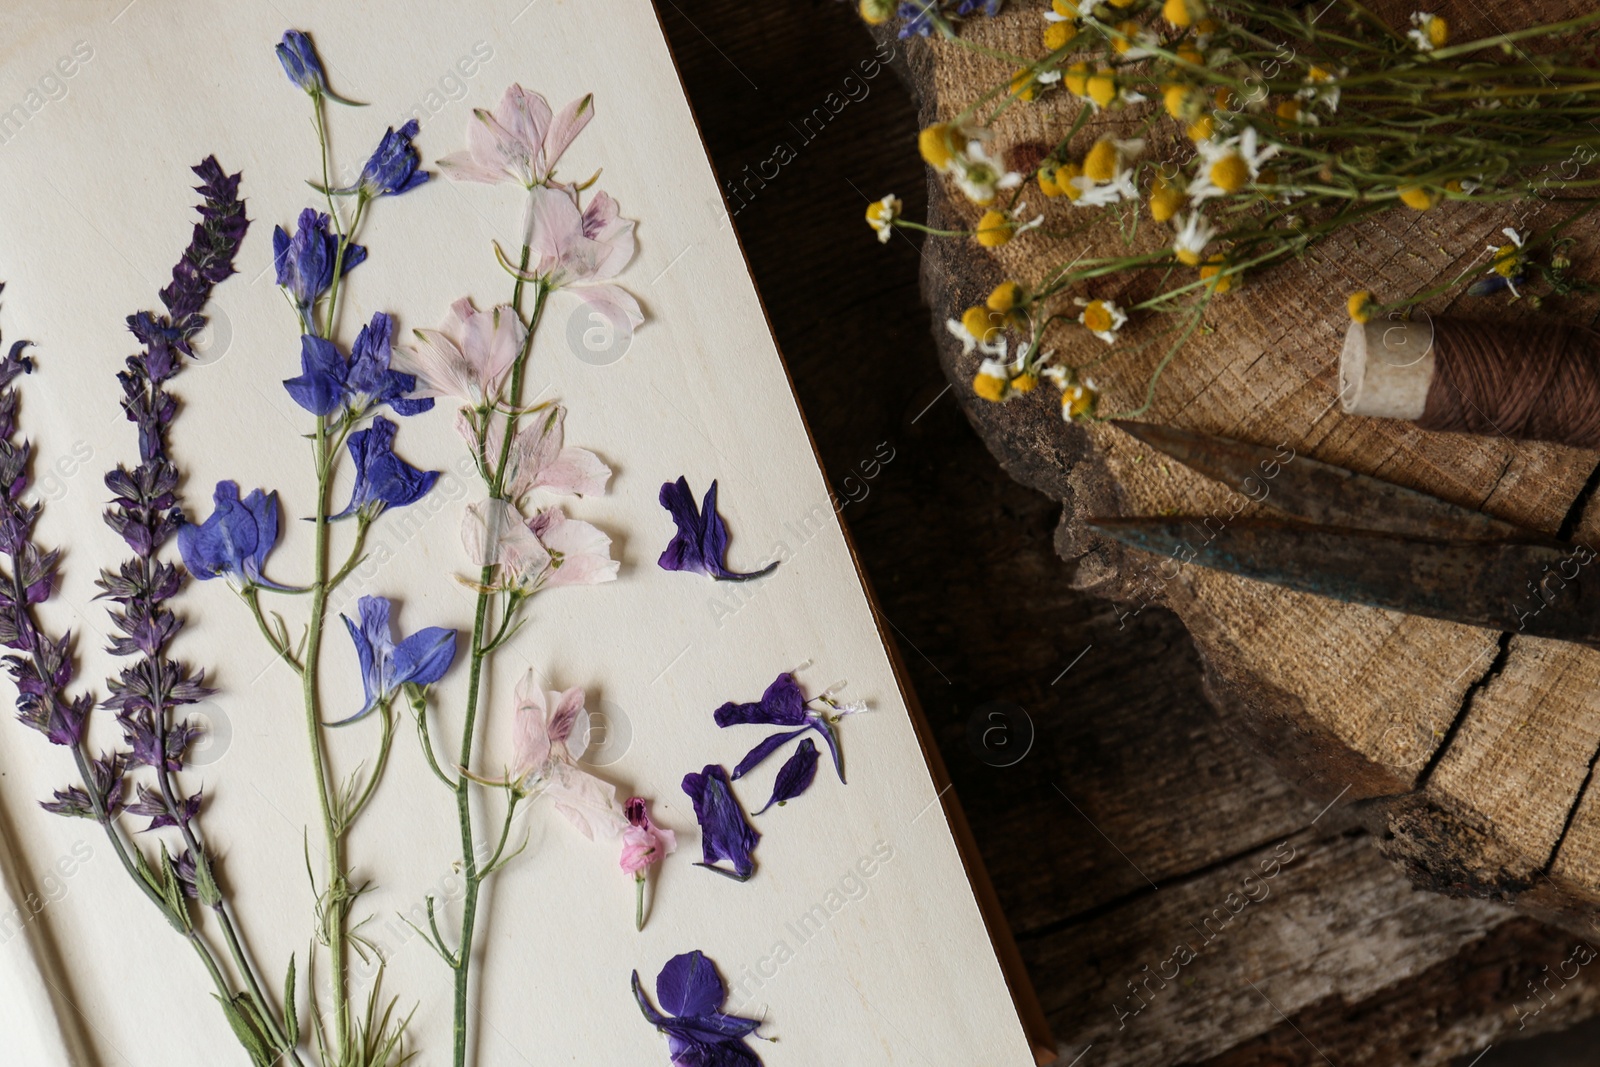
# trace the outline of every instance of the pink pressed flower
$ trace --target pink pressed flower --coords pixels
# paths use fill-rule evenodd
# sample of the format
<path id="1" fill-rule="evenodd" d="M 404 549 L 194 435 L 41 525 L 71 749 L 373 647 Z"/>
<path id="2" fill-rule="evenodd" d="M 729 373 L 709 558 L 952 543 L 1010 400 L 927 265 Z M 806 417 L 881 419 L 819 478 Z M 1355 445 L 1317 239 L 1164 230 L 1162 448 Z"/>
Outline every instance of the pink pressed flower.
<path id="1" fill-rule="evenodd" d="M 513 181 L 530 188 L 548 183 L 560 156 L 591 119 L 594 113 L 592 93 L 573 101 L 555 116 L 544 97 L 514 84 L 508 88 L 493 113 L 477 108 L 467 130 L 468 151 L 452 154 L 438 161 L 440 168 L 454 179 L 490 183 Z"/>
<path id="2" fill-rule="evenodd" d="M 619 862 L 622 872 L 639 876 L 651 865 L 658 862 L 666 855 L 675 851 L 675 833 L 671 830 L 655 826 L 649 818 L 647 803 L 642 797 L 632 797 L 624 804 L 624 813 L 629 824 L 622 834 L 622 850 Z"/>
<path id="3" fill-rule="evenodd" d="M 479 566 L 498 566 L 501 584 L 531 593 L 545 587 L 597 584 L 615 580 L 620 564 L 609 557 L 610 537 L 591 524 L 567 517 L 559 507 L 550 507 L 527 521 L 509 501 L 489 499 L 467 507 L 463 525 L 463 542 L 471 559 Z"/>
<path id="4" fill-rule="evenodd" d="M 605 192 L 596 193 L 586 210 L 579 209 L 575 191 L 547 188 L 534 191 L 530 214 L 529 245 L 531 256 L 529 269 L 524 276 L 529 280 L 542 279 L 554 288 L 569 288 L 608 318 L 619 331 L 630 333 L 645 320 L 636 298 L 618 286 L 606 283 L 625 268 L 635 254 L 634 221 L 621 218 L 616 202 Z"/>
<path id="5" fill-rule="evenodd" d="M 437 330 L 415 329 L 418 345 L 394 348 L 392 367 L 419 379 L 415 395 L 421 397 L 450 395 L 478 405 L 496 398 L 506 377 L 521 352 L 527 332 L 516 312 L 509 305 L 500 305 L 487 312 L 477 311 L 466 297 L 452 304 L 450 318 Z"/>
<path id="6" fill-rule="evenodd" d="M 593 453 L 584 449 L 564 446 L 564 407 L 556 406 L 536 413 L 519 431 L 509 455 L 506 494 L 515 501 L 537 488 L 564 495 L 587 496 L 603 495 L 612 472 L 610 468 Z M 491 471 L 498 462 L 504 437 L 504 420 L 492 417 L 485 439 L 480 442 L 475 424 L 464 410 L 457 417 L 456 428 L 476 454 L 482 456 Z"/>
<path id="7" fill-rule="evenodd" d="M 530 672 L 518 686 L 513 739 L 513 765 L 508 778 L 524 791 L 549 797 L 559 812 L 587 837 L 614 837 L 628 827 L 618 802 L 615 787 L 581 769 L 576 762 L 587 742 L 588 730 L 583 688 L 575 687 L 562 692 L 544 692 Z"/>

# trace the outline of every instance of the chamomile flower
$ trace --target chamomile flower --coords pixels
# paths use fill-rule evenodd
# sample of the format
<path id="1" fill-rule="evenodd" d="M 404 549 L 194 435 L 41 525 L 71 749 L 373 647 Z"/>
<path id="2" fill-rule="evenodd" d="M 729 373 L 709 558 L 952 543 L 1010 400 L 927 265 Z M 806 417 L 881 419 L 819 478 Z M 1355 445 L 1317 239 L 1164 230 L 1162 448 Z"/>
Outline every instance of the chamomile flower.
<path id="1" fill-rule="evenodd" d="M 1010 211 L 988 210 L 981 216 L 975 231 L 975 238 L 981 246 L 989 248 L 1000 247 L 1021 234 L 1042 225 L 1044 218 L 1042 214 L 1027 221 L 1022 221 L 1022 213 L 1027 205 L 1023 201 Z"/>
<path id="2" fill-rule="evenodd" d="M 1242 133 L 1225 139 L 1215 139 L 1198 144 L 1197 174 L 1188 187 L 1191 202 L 1197 205 L 1208 199 L 1237 192 L 1260 176 L 1262 163 L 1278 154 L 1278 145 L 1259 146 L 1255 127 L 1247 127 Z"/>
<path id="3" fill-rule="evenodd" d="M 1154 54 L 1154 50 L 1163 46 L 1160 37 L 1152 28 L 1130 20 L 1120 23 L 1114 27 L 1111 36 L 1112 47 L 1114 52 L 1126 60 L 1133 60 L 1147 58 Z"/>
<path id="4" fill-rule="evenodd" d="M 1153 180 L 1148 201 L 1152 218 L 1158 222 L 1166 222 L 1174 217 L 1186 198 L 1186 190 L 1179 178 L 1158 173 Z"/>
<path id="5" fill-rule="evenodd" d="M 965 151 L 954 156 L 951 170 L 956 184 L 971 201 L 980 205 L 987 205 L 993 202 L 999 190 L 1007 190 L 1019 186 L 1024 178 L 1020 173 L 1005 170 L 989 155 L 982 141 L 974 139 L 969 141 Z"/>
<path id="6" fill-rule="evenodd" d="M 1442 47 L 1449 41 L 1449 23 L 1443 18 L 1428 12 L 1414 11 L 1409 18 L 1413 28 L 1407 32 L 1407 37 L 1419 52 L 1426 53 Z"/>
<path id="7" fill-rule="evenodd" d="M 1304 80 L 1305 86 L 1297 91 L 1296 96 L 1300 99 L 1310 102 L 1313 106 L 1324 106 L 1330 114 L 1339 110 L 1341 90 L 1338 79 L 1348 74 L 1348 68 L 1341 67 L 1335 72 L 1319 65 L 1312 65 Z"/>
<path id="8" fill-rule="evenodd" d="M 1197 266 L 1201 261 L 1206 246 L 1215 236 L 1215 230 L 1199 210 L 1195 210 L 1186 217 L 1181 219 L 1173 245 L 1174 253 L 1181 262 L 1190 266 Z"/>
<path id="9" fill-rule="evenodd" d="M 1123 140 L 1106 137 L 1098 140 L 1085 157 L 1081 175 L 1070 179 L 1071 184 L 1080 194 L 1073 200 L 1079 207 L 1100 207 L 1126 200 L 1138 200 L 1140 195 L 1134 184 L 1134 171 L 1129 164 L 1143 152 L 1145 142 L 1141 139 Z"/>
<path id="10" fill-rule="evenodd" d="M 966 310 L 960 319 L 947 319 L 946 324 L 947 331 L 961 343 L 964 355 L 969 355 L 975 350 L 990 358 L 1005 359 L 1007 347 L 1003 331 L 1007 316 L 991 312 L 988 308 L 975 306 Z"/>
<path id="11" fill-rule="evenodd" d="M 984 399 L 993 402 L 1000 402 L 1006 398 L 1011 384 L 1010 368 L 1008 364 L 992 359 L 985 359 L 981 363 L 972 383 L 975 394 Z"/>
<path id="12" fill-rule="evenodd" d="M 1108 344 L 1114 344 L 1117 339 L 1118 332 L 1127 322 L 1127 314 L 1111 300 L 1087 300 L 1079 297 L 1074 303 L 1083 308 L 1077 321 L 1097 337 Z"/>
<path id="13" fill-rule="evenodd" d="M 878 201 L 870 203 L 866 209 L 865 216 L 868 223 L 877 234 L 880 243 L 886 243 L 891 239 L 894 221 L 899 218 L 903 206 L 901 200 L 891 194 Z"/>
<path id="14" fill-rule="evenodd" d="M 1474 284 L 1468 291 L 1474 295 L 1487 295 L 1509 288 L 1513 295 L 1520 298 L 1517 283 L 1523 280 L 1525 268 L 1524 237 L 1511 227 L 1506 227 L 1501 231 L 1508 239 L 1508 243 L 1500 245 L 1489 245 L 1488 249 L 1493 255 L 1487 277 Z"/>
<path id="15" fill-rule="evenodd" d="M 1063 420 L 1070 421 L 1093 417 L 1099 394 L 1093 380 L 1079 379 L 1073 370 L 1059 366 L 1048 366 L 1040 373 L 1049 378 L 1061 390 L 1061 409 Z"/>
<path id="16" fill-rule="evenodd" d="M 1352 294 L 1347 301 L 1347 310 L 1352 321 L 1361 324 L 1369 322 L 1378 309 L 1379 305 L 1370 290 L 1361 290 Z"/>

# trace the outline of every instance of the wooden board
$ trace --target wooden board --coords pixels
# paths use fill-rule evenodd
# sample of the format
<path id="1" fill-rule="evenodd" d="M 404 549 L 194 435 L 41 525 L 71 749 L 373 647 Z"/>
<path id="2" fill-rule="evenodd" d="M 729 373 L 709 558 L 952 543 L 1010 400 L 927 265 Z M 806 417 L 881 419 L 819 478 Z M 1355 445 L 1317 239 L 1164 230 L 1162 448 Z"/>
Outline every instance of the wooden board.
<path id="1" fill-rule="evenodd" d="M 985 405 L 966 388 L 977 365 L 948 338 L 941 340 L 947 373 L 988 446 L 1013 475 L 1066 503 L 1057 545 L 1079 588 L 1114 599 L 1127 611 L 1162 604 L 1179 613 L 1201 652 L 1210 693 L 1291 777 L 1325 800 L 1383 799 L 1384 846 L 1424 886 L 1452 893 L 1509 900 L 1589 934 L 1600 906 L 1600 817 L 1589 785 L 1600 742 L 1600 657 L 1588 650 L 1321 600 L 1190 566 L 1169 581 L 1158 576 L 1156 560 L 1097 538 L 1083 524 L 1095 515 L 1233 512 L 1224 490 L 1106 426 L 1063 426 L 1050 389 L 1001 406 Z M 1550 445 L 1424 433 L 1404 424 L 1346 417 L 1334 405 L 1345 294 L 1360 288 L 1396 295 L 1419 291 L 1474 265 L 1503 225 L 1536 228 L 1558 218 L 1555 208 L 1517 209 L 1454 204 L 1424 215 L 1393 211 L 1310 252 L 1305 261 L 1253 277 L 1242 291 L 1213 305 L 1208 334 L 1196 336 L 1167 373 L 1149 419 L 1269 444 L 1385 478 L 1543 530 L 1592 537 L 1600 521 L 1586 505 L 1597 471 L 1594 453 Z M 929 242 L 922 274 L 937 323 L 960 313 L 1004 277 L 1028 280 L 1084 251 L 1082 236 L 1070 243 L 1034 235 L 988 252 L 967 243 Z M 1006 64 L 954 48 L 919 43 L 908 54 L 927 122 L 952 115 L 1010 72 Z M 1009 109 L 997 130 L 996 148 L 1024 159 L 1053 145 L 1074 114 L 1070 98 L 1051 93 L 1034 105 Z M 982 44 L 1024 55 L 1039 53 L 1039 12 L 1019 6 L 997 19 L 971 21 L 966 31 Z M 1104 411 L 1135 407 L 1158 351 L 1122 357 L 1101 372 Z M 927 221 L 936 227 L 969 228 L 978 212 L 936 180 Z M 1431 313 L 1515 318 L 1530 309 L 1449 296 L 1426 305 Z M 1474 5 L 1446 6 L 1458 39 L 1495 30 L 1493 15 Z M 1595 229 L 1585 226 L 1573 255 L 1579 264 L 1595 262 Z M 1588 322 L 1594 306 L 1572 302 L 1545 311 Z M 1518 20 L 1562 15 L 1561 3 L 1519 8 Z M 1109 127 L 1102 115 L 1087 124 L 1080 149 Z M 1050 218 L 1073 209 L 1035 196 Z M 1093 295 L 1120 296 L 1111 283 Z"/>
<path id="2" fill-rule="evenodd" d="M 302 6 L 262 12 L 144 3 L 9 13 L 3 62 L 20 101 L 81 40 L 91 53 L 4 146 L 0 161 L 14 209 L 0 213 L 0 275 L 8 279 L 4 329 L 37 340 L 42 373 L 25 384 L 25 419 L 46 463 L 77 456 L 41 528 L 44 539 L 73 546 L 52 626 L 79 628 L 85 676 L 105 674 L 91 576 L 118 548 L 100 522 L 99 470 L 132 451 L 111 376 L 130 346 L 121 317 L 150 303 L 191 222 L 188 163 L 211 152 L 243 172 L 254 227 L 216 307 L 230 339 L 181 382 L 188 406 L 174 441 L 194 506 L 218 477 L 281 488 L 291 515 L 307 503 L 292 407 L 278 390 L 294 364 L 294 332 L 270 277 L 270 228 L 300 209 L 315 156 L 304 100 L 285 81 L 270 48 L 286 25 L 311 28 L 342 87 L 378 106 L 334 115 L 341 155 L 358 163 L 383 129 L 418 105 L 428 159 L 459 147 L 470 106 L 491 105 L 514 79 L 561 101 L 594 89 L 599 115 L 568 158 L 574 172 L 605 168 L 604 184 L 640 222 L 641 253 L 624 278 L 651 316 L 623 360 L 601 368 L 574 357 L 560 329 L 536 344 L 534 390 L 549 386 L 571 406 L 570 439 L 595 446 L 618 469 L 614 495 L 585 510 L 617 540 L 623 580 L 589 596 L 553 597 L 492 689 L 490 751 L 504 744 L 511 681 L 530 665 L 558 684 L 585 684 L 628 718 L 634 742 L 605 773 L 626 788 L 653 795 L 684 846 L 661 879 L 650 926 L 632 933 L 632 885 L 616 873 L 614 846 L 585 843 L 540 809 L 527 819 L 531 849 L 496 882 L 481 999 L 484 1061 L 665 1062 L 662 1040 L 637 1014 L 626 980 L 696 946 L 716 958 L 779 1043 L 760 1047 L 768 1065 L 847 1062 L 869 1048 L 876 1063 L 1033 1062 L 905 703 L 720 200 L 652 11 L 639 3 Z M 44 959 L 93 1062 L 199 1061 L 232 1044 L 183 945 L 153 921 L 89 829 L 40 813 L 33 800 L 61 782 L 65 765 L 16 726 L 1 749 L 0 807 L 14 823 L 22 895 L 83 840 L 91 852 L 36 923 L 54 945 Z M 308 938 L 311 894 L 302 877 L 301 832 L 311 815 L 296 701 L 226 590 L 212 584 L 187 596 L 183 656 L 214 667 L 231 742 L 206 769 L 211 833 L 222 843 L 246 928 L 262 957 L 280 967 Z M 816 688 L 840 681 L 875 708 L 844 730 L 852 781 L 787 807 L 762 844 L 763 874 L 741 887 L 690 868 L 697 841 L 677 780 L 709 759 L 736 760 L 746 746 L 710 723 L 709 709 L 809 659 Z M 350 315 L 397 310 L 403 327 L 434 324 L 462 292 L 493 301 L 504 287 L 488 241 L 517 227 L 517 196 L 436 182 L 384 208 L 370 233 L 373 257 L 352 283 Z M 389 956 L 384 986 L 419 1008 L 414 1025 L 433 1056 L 448 1025 L 444 970 L 391 916 L 449 880 L 454 823 L 415 752 L 402 745 L 353 855 L 377 886 L 365 901 Z M 789 546 L 794 556 L 728 619 L 714 610 L 719 589 L 653 566 L 671 526 L 655 501 L 656 486 L 683 472 L 699 487 L 719 477 L 741 560 Z M 412 562 L 381 562 L 356 590 L 403 595 L 402 623 L 459 621 L 469 601 L 450 573 L 465 567 L 454 514 L 407 527 Z M 785 925 L 826 899 L 879 842 L 893 854 L 817 935 L 796 946 Z M 458 452 L 447 416 L 407 426 L 409 459 L 443 465 Z M 492 54 L 458 93 L 457 60 L 483 42 Z M 194 1007 L 180 1027 L 150 1025 L 170 996 Z M 359 691 L 354 673 L 330 672 L 329 700 L 348 700 Z M 303 555 L 307 535 L 293 522 L 281 558 Z M 552 305 L 563 326 L 577 304 Z"/>

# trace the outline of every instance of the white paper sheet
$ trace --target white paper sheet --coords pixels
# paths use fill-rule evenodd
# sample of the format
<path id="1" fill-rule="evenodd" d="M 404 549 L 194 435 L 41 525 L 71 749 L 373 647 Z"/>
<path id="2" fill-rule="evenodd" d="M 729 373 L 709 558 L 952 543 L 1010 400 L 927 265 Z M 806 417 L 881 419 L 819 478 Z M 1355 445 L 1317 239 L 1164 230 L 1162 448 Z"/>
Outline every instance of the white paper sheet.
<path id="1" fill-rule="evenodd" d="M 597 450 L 617 471 L 611 496 L 569 508 L 612 534 L 623 567 L 616 584 L 543 594 L 491 682 L 483 766 L 505 758 L 513 681 L 532 666 L 552 688 L 583 684 L 614 725 L 616 759 L 599 770 L 625 791 L 648 795 L 681 844 L 659 877 L 647 930 L 633 932 L 633 882 L 616 869 L 616 844 L 587 842 L 542 804 L 519 821 L 530 845 L 489 889 L 476 997 L 481 1063 L 665 1064 L 665 1042 L 640 1016 L 627 984 L 636 967 L 649 985 L 668 957 L 698 947 L 716 960 L 734 988 L 729 1005 L 765 1019 L 758 1051 L 769 1067 L 827 1064 L 1008 1065 L 1032 1062 L 805 432 L 650 6 L 637 0 L 232 5 L 136 0 L 129 4 L 27 4 L 0 14 L 0 329 L 38 342 L 39 372 L 23 383 L 23 425 L 37 446 L 46 542 L 67 545 L 62 596 L 43 612 L 50 626 L 76 630 L 86 680 L 113 670 L 92 578 L 122 547 L 100 521 L 105 467 L 134 455 L 133 429 L 120 417 L 113 374 L 134 347 L 122 317 L 155 302 L 193 222 L 190 165 L 209 153 L 242 174 L 252 224 L 235 277 L 218 289 L 207 356 L 178 380 L 186 405 L 173 440 L 190 514 L 205 513 L 217 479 L 278 489 L 291 517 L 308 511 L 307 419 L 278 384 L 297 372 L 296 328 L 271 275 L 271 229 L 311 203 L 317 151 L 305 98 L 284 79 L 271 47 L 289 26 L 312 31 L 337 89 L 372 106 L 331 111 L 336 154 L 354 173 L 386 127 L 417 114 L 427 161 L 462 147 L 471 107 L 491 107 L 513 80 L 560 103 L 592 90 L 598 116 L 563 160 L 564 174 L 592 174 L 639 225 L 640 254 L 619 281 L 640 297 L 650 319 L 621 359 L 580 358 L 584 306 L 558 292 L 534 350 L 529 392 L 568 403 L 567 441 Z M 69 779 L 70 760 L 19 725 L 0 721 L 0 803 L 17 830 L 17 866 L 37 879 L 82 838 L 94 846 L 45 913 L 95 1063 L 140 1065 L 243 1062 L 193 955 L 133 889 L 93 826 L 45 815 L 35 801 Z M 312 900 L 301 850 L 319 851 L 299 691 L 225 585 L 216 581 L 187 591 L 179 655 L 205 667 L 221 692 L 202 709 L 214 732 L 189 780 L 208 790 L 203 824 L 221 851 L 245 931 L 276 985 L 292 952 L 305 970 Z M 778 672 L 805 663 L 803 685 L 873 706 L 841 726 L 849 785 L 824 765 L 807 796 L 761 817 L 760 873 L 742 886 L 697 869 L 698 837 L 679 779 L 710 761 L 732 766 L 764 733 L 758 726 L 718 731 L 709 713 L 725 699 L 754 700 Z M 373 887 L 360 906 L 389 963 L 383 985 L 410 1008 L 422 1065 L 448 1062 L 449 972 L 395 916 L 457 889 L 454 809 L 403 728 L 386 781 L 348 850 Z M 347 325 L 387 309 L 404 329 L 437 325 L 460 295 L 487 307 L 510 294 L 489 242 L 517 243 L 522 190 L 434 182 L 375 208 L 364 238 L 372 258 L 351 276 Z M 369 564 L 336 601 L 347 612 L 366 591 L 395 597 L 399 628 L 472 624 L 458 516 L 476 484 L 456 466 L 462 449 L 446 409 L 403 425 L 400 453 L 447 474 L 429 501 L 379 522 Z M 784 556 L 770 580 L 736 588 L 654 566 L 672 530 L 656 489 L 682 473 L 698 492 L 719 478 L 737 568 Z M 355 659 L 337 624 L 328 644 L 327 707 L 356 707 Z M 307 574 L 307 524 L 293 519 L 269 569 L 289 582 Z M 371 752 L 376 724 L 340 734 L 336 760 L 346 773 Z M 777 759 L 738 785 L 751 809 L 765 801 Z M 460 706 L 464 669 L 441 686 L 447 708 Z"/>

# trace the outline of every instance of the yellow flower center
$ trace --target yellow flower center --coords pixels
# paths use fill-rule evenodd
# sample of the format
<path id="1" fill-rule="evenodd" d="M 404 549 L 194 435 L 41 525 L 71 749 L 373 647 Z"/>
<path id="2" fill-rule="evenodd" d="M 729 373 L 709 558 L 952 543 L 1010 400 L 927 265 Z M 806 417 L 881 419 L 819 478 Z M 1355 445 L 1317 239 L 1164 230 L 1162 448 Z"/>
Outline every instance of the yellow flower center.
<path id="1" fill-rule="evenodd" d="M 1513 277 L 1519 272 L 1521 265 L 1520 247 L 1512 244 L 1501 245 L 1497 250 L 1493 265 L 1495 272 L 1501 276 L 1509 278 Z"/>
<path id="2" fill-rule="evenodd" d="M 1057 165 L 1047 160 L 1038 170 L 1036 176 L 1041 191 L 1048 197 L 1057 197 L 1064 191 L 1057 182 Z"/>
<path id="3" fill-rule="evenodd" d="M 1308 73 L 1311 80 L 1317 82 L 1324 82 L 1332 80 L 1332 75 L 1325 69 L 1317 65 L 1313 65 L 1309 69 Z"/>
<path id="4" fill-rule="evenodd" d="M 1449 28 L 1447 20 L 1438 16 L 1432 16 L 1427 21 L 1424 28 L 1425 34 L 1432 45 L 1436 48 L 1442 47 L 1447 43 L 1449 36 Z"/>
<path id="5" fill-rule="evenodd" d="M 1206 61 L 1200 49 L 1191 44 L 1184 44 L 1177 49 L 1176 54 L 1180 60 L 1198 66 L 1204 66 Z"/>
<path id="6" fill-rule="evenodd" d="M 1113 48 L 1116 53 L 1123 54 L 1133 47 L 1134 41 L 1141 28 L 1138 22 L 1130 20 L 1118 24 L 1115 28 L 1116 34 L 1112 39 Z"/>
<path id="7" fill-rule="evenodd" d="M 859 9 L 860 15 L 864 21 L 871 25 L 881 25 L 888 21 L 894 10 L 893 0 L 860 0 Z"/>
<path id="8" fill-rule="evenodd" d="M 1174 26 L 1180 28 L 1186 28 L 1193 24 L 1193 13 L 1190 8 L 1189 0 L 1166 0 L 1163 9 L 1163 17 Z"/>
<path id="9" fill-rule="evenodd" d="M 1166 112 L 1174 119 L 1180 119 L 1184 116 L 1190 93 L 1189 87 L 1177 84 L 1172 84 L 1163 88 L 1163 100 Z"/>
<path id="10" fill-rule="evenodd" d="M 1084 308 L 1082 320 L 1084 326 L 1093 332 L 1100 333 L 1111 332 L 1115 323 L 1111 314 L 1102 301 L 1097 300 L 1092 302 Z"/>
<path id="11" fill-rule="evenodd" d="M 1077 96 L 1082 97 L 1087 95 L 1088 65 L 1084 62 L 1078 62 L 1070 65 L 1066 68 L 1063 77 L 1063 84 L 1069 92 Z"/>
<path id="12" fill-rule="evenodd" d="M 1051 6 L 1053 11 L 1062 18 L 1073 19 L 1079 17 L 1078 4 L 1073 0 L 1052 0 Z"/>
<path id="13" fill-rule="evenodd" d="M 1113 141 L 1107 137 L 1097 141 L 1085 158 L 1083 166 L 1083 174 L 1095 182 L 1105 182 L 1114 179 L 1118 161 L 1118 151 Z"/>
<path id="14" fill-rule="evenodd" d="M 981 306 L 972 306 L 963 313 L 961 321 L 963 327 L 978 341 L 988 343 L 994 339 L 994 335 L 1004 327 L 1005 317 Z"/>
<path id="15" fill-rule="evenodd" d="M 892 220 L 896 214 L 893 203 L 887 205 L 880 201 L 874 201 L 867 206 L 865 214 L 868 222 L 875 224 Z"/>
<path id="16" fill-rule="evenodd" d="M 1210 168 L 1209 175 L 1212 182 L 1227 193 L 1235 193 L 1244 187 L 1250 176 L 1247 164 L 1237 153 L 1231 153 L 1215 161 Z"/>
<path id="17" fill-rule="evenodd" d="M 993 290 L 986 300 L 987 307 L 993 312 L 1002 314 L 1012 311 L 1022 299 L 1022 290 L 1019 283 L 1009 280 L 1002 283 Z"/>
<path id="18" fill-rule="evenodd" d="M 1018 394 L 1025 394 L 1032 391 L 1037 386 L 1037 377 L 1028 373 L 1023 373 L 1012 379 L 1009 384 L 1012 391 Z"/>
<path id="19" fill-rule="evenodd" d="M 980 373 L 973 378 L 973 387 L 974 393 L 983 399 L 993 402 L 1000 402 L 1004 397 L 1007 384 L 1006 380 L 992 375 Z"/>
<path id="20" fill-rule="evenodd" d="M 1014 225 L 1011 219 L 1003 212 L 991 209 L 981 216 L 976 231 L 976 240 L 981 246 L 990 248 L 1002 246 L 1011 239 Z"/>
<path id="21" fill-rule="evenodd" d="M 1089 78 L 1087 82 L 1087 96 L 1102 107 L 1108 106 L 1116 99 L 1117 89 L 1115 81 L 1111 74 L 1103 72 Z"/>
<path id="22" fill-rule="evenodd" d="M 1214 121 L 1212 116 L 1208 114 L 1202 116 L 1187 127 L 1186 134 L 1190 140 L 1198 144 L 1211 139 L 1215 131 Z"/>
<path id="23" fill-rule="evenodd" d="M 1300 102 L 1295 99 L 1286 99 L 1278 104 L 1275 110 L 1277 116 L 1283 123 L 1296 123 L 1300 120 L 1301 110 Z"/>
<path id="24" fill-rule="evenodd" d="M 1152 218 L 1158 222 L 1165 222 L 1171 219 L 1182 205 L 1185 197 L 1183 189 L 1176 183 L 1158 174 L 1153 182 L 1149 202 Z"/>
<path id="25" fill-rule="evenodd" d="M 1199 268 L 1199 277 L 1208 283 L 1208 288 L 1215 294 L 1220 295 L 1229 291 L 1234 287 L 1235 275 L 1231 273 L 1223 273 L 1226 266 L 1221 256 L 1214 256 L 1204 265 Z"/>
<path id="26" fill-rule="evenodd" d="M 1037 86 L 1033 79 L 1033 72 L 1025 68 L 1015 72 L 1010 83 L 1010 92 L 1019 99 L 1025 101 L 1031 101 L 1037 96 Z"/>
<path id="27" fill-rule="evenodd" d="M 1370 320 L 1376 308 L 1376 302 L 1371 292 L 1367 290 L 1361 290 L 1351 295 L 1347 302 L 1347 309 L 1351 319 L 1355 322 L 1364 324 Z"/>
<path id="28" fill-rule="evenodd" d="M 1043 45 L 1048 51 L 1053 51 L 1063 48 L 1075 38 L 1078 32 L 1076 26 L 1070 22 L 1052 22 L 1046 24 L 1043 33 Z"/>
<path id="29" fill-rule="evenodd" d="M 1417 211 L 1426 211 L 1432 208 L 1438 202 L 1438 194 L 1421 186 L 1412 185 L 1399 187 L 1399 198 L 1403 203 Z"/>
<path id="30" fill-rule="evenodd" d="M 1083 190 L 1073 183 L 1073 179 L 1080 177 L 1084 174 L 1082 166 L 1074 163 L 1067 163 L 1056 168 L 1055 175 L 1055 181 L 1062 194 L 1066 195 L 1070 201 L 1076 201 L 1082 196 Z"/>
<path id="31" fill-rule="evenodd" d="M 955 129 L 947 124 L 936 124 L 920 131 L 918 139 L 919 150 L 926 163 L 938 170 L 944 170 L 952 163 L 955 153 Z"/>
<path id="32" fill-rule="evenodd" d="M 1187 247 L 1175 248 L 1175 254 L 1177 259 L 1184 264 L 1190 266 L 1197 266 L 1200 262 L 1200 255 L 1198 251 Z"/>
<path id="33" fill-rule="evenodd" d="M 1098 394 L 1091 388 L 1081 384 L 1073 384 L 1062 391 L 1062 404 L 1063 418 L 1076 419 L 1092 414 Z"/>

